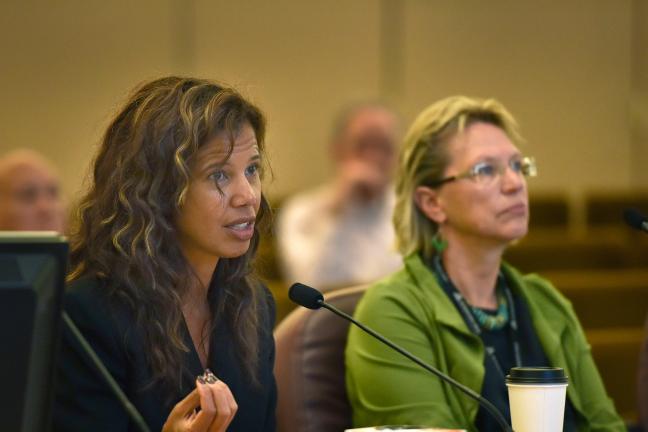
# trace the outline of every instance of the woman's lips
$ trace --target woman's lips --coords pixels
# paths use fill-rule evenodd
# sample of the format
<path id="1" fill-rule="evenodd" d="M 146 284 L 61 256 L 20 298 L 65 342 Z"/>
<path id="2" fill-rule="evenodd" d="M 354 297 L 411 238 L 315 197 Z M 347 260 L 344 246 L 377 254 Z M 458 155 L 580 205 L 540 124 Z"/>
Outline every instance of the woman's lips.
<path id="1" fill-rule="evenodd" d="M 501 215 L 522 216 L 526 216 L 527 214 L 527 205 L 522 203 L 520 204 L 516 204 L 511 206 L 507 208 L 501 212 Z"/>
<path id="2" fill-rule="evenodd" d="M 238 221 L 231 224 L 225 226 L 226 230 L 227 228 L 231 234 L 243 241 L 251 239 L 254 234 L 254 220 L 246 220 L 244 221 Z"/>

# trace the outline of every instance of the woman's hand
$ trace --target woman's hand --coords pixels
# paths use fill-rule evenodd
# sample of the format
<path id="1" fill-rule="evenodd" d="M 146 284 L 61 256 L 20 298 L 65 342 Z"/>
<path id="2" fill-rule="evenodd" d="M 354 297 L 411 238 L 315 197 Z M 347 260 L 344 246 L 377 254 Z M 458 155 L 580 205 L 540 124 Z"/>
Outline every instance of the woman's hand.
<path id="1" fill-rule="evenodd" d="M 206 380 L 198 379 L 196 383 L 196 388 L 173 408 L 163 427 L 162 432 L 224 432 L 233 419 L 238 407 L 228 386 L 220 380 Z"/>

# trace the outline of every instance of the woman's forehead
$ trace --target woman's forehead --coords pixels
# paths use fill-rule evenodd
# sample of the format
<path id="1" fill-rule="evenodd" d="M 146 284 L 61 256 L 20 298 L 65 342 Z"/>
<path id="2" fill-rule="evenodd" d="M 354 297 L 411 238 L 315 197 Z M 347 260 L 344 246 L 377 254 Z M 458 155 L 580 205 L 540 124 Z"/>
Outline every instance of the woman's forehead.
<path id="1" fill-rule="evenodd" d="M 497 126 L 487 123 L 480 122 L 469 125 L 462 131 L 457 133 L 450 141 L 448 147 L 448 154 L 451 159 L 496 158 L 509 157 L 520 152 L 506 133 L 506 132 Z"/>
<path id="2" fill-rule="evenodd" d="M 233 155 L 243 153 L 260 153 L 260 148 L 254 130 L 247 124 L 242 126 L 238 132 L 233 138 L 225 131 L 220 132 L 214 137 L 203 145 L 197 152 L 196 157 L 198 161 L 224 161 Z"/>

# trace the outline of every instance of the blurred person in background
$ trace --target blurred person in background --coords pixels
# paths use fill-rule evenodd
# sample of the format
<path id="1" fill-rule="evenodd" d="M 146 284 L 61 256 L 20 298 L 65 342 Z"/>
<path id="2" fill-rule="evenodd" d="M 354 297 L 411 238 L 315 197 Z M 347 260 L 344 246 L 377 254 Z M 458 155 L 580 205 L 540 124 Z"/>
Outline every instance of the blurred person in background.
<path id="1" fill-rule="evenodd" d="M 63 232 L 64 228 L 65 211 L 61 193 L 60 179 L 56 170 L 51 163 L 38 153 L 32 150 L 22 149 L 10 152 L 0 159 L 0 230 L 21 231 L 52 231 Z"/>
<path id="2" fill-rule="evenodd" d="M 392 179 L 397 157 L 398 119 L 394 112 L 382 105 L 374 103 L 364 103 L 351 106 L 342 112 L 335 123 L 330 143 L 330 153 L 335 164 L 336 176 L 328 183 L 313 190 L 299 194 L 288 200 L 279 213 L 277 232 L 280 258 L 286 279 L 291 282 L 297 281 L 325 290 L 372 281 L 400 267 L 402 261 L 394 247 L 394 233 L 391 221 L 394 202 Z"/>
<path id="3" fill-rule="evenodd" d="M 396 203 L 394 219 L 398 247 L 404 258 L 404 268 L 371 286 L 357 306 L 355 318 L 490 401 L 511 422 L 505 377 L 513 366 L 562 367 L 569 379 L 564 421 L 564 431 L 625 431 L 625 426 L 608 397 L 581 326 L 569 301 L 547 280 L 533 274 L 525 275 L 501 260 L 506 247 L 527 234 L 529 213 L 526 177 L 536 175 L 534 158 L 525 157 L 518 148 L 522 140 L 514 117 L 498 102 L 457 96 L 434 103 L 417 117 L 405 138 L 396 175 Z M 352 326 L 346 349 L 347 388 L 355 427 L 383 424 L 411 424 L 485 432 L 502 430 L 491 415 L 474 401 L 405 358 Z"/>

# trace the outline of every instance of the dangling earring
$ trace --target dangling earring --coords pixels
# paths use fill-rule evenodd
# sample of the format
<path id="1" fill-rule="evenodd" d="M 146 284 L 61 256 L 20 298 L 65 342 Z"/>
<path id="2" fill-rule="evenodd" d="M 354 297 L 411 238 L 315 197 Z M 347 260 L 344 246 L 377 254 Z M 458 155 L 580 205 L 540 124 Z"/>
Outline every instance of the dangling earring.
<path id="1" fill-rule="evenodd" d="M 432 245 L 435 251 L 440 254 L 441 253 L 447 248 L 448 244 L 446 240 L 442 238 L 439 232 L 437 231 L 431 240 Z"/>

